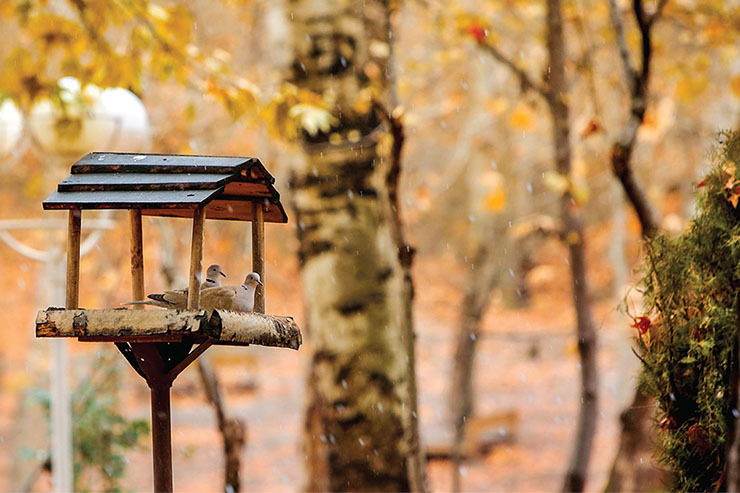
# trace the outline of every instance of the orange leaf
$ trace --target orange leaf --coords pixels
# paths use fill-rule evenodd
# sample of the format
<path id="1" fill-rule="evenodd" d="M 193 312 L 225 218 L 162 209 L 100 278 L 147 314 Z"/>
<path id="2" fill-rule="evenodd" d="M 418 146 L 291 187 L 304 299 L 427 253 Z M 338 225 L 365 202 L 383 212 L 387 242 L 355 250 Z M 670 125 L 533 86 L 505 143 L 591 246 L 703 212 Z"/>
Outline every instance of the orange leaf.
<path id="1" fill-rule="evenodd" d="M 728 199 L 732 204 L 734 208 L 737 208 L 738 200 L 740 199 L 740 195 L 737 194 L 733 192 L 728 198 Z"/>

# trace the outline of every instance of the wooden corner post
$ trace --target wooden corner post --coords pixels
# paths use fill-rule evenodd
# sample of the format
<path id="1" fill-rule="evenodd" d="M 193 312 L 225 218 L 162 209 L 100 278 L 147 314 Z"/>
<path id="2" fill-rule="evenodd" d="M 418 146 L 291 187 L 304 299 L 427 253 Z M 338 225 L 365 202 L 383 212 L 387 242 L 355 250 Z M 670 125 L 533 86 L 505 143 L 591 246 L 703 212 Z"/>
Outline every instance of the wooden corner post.
<path id="1" fill-rule="evenodd" d="M 66 290 L 66 309 L 71 310 L 77 309 L 79 304 L 79 278 L 80 256 L 81 222 L 81 209 L 70 209 L 69 213 L 68 228 L 67 251 Z"/>
<path id="2" fill-rule="evenodd" d="M 140 209 L 132 209 L 129 211 L 130 221 L 130 243 L 131 265 L 132 287 L 132 295 L 134 301 L 145 300 L 143 256 L 142 214 Z M 134 305 L 134 309 L 143 309 L 144 305 Z"/>
<path id="3" fill-rule="evenodd" d="M 264 208 L 261 202 L 253 202 L 252 237 L 252 270 L 258 273 L 263 284 L 265 283 L 265 245 L 264 222 Z M 255 294 L 255 299 L 254 312 L 265 313 L 265 303 L 264 286 L 257 286 Z"/>
<path id="4" fill-rule="evenodd" d="M 187 306 L 188 310 L 195 310 L 200 308 L 200 285 L 202 281 L 202 266 L 204 243 L 204 234 L 205 212 L 205 208 L 199 208 L 194 211 L 191 247 L 190 272 L 189 282 L 188 301 Z"/>

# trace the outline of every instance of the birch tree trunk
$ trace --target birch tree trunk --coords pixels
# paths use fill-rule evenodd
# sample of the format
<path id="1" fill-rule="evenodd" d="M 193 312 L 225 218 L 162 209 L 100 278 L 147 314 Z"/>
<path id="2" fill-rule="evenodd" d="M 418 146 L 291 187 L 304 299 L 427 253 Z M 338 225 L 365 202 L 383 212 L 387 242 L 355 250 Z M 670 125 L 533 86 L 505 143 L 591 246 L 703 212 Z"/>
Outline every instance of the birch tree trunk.
<path id="1" fill-rule="evenodd" d="M 579 211 L 569 192 L 561 197 L 561 213 L 564 237 L 569 250 L 574 305 L 576 310 L 578 346 L 581 364 L 581 401 L 574 447 L 563 490 L 568 491 L 583 491 L 596 427 L 597 411 L 597 367 L 596 358 L 597 344 L 596 333 L 590 310 L 585 262 L 585 248 L 582 222 Z M 548 105 L 552 116 L 556 171 L 568 179 L 571 171 L 571 156 L 567 84 L 565 72 L 565 49 L 561 0 L 547 0 L 547 46 L 549 57 L 549 90 L 547 94 Z"/>
<path id="2" fill-rule="evenodd" d="M 385 185 L 388 169 L 388 155 L 377 142 L 385 132 L 369 96 L 386 105 L 388 90 L 387 2 L 379 0 L 295 0 L 287 3 L 293 50 L 291 83 L 324 96 L 336 119 L 330 134 L 303 135 L 305 163 L 293 170 L 290 181 L 299 239 L 299 257 L 307 311 L 308 333 L 314 349 L 308 375 L 304 441 L 307 469 L 307 489 L 311 491 L 406 491 L 422 487 L 412 480 L 414 454 L 408 438 L 412 436 L 409 390 L 412 377 L 400 298 L 404 292 L 404 277 L 388 213 L 392 206 Z"/>

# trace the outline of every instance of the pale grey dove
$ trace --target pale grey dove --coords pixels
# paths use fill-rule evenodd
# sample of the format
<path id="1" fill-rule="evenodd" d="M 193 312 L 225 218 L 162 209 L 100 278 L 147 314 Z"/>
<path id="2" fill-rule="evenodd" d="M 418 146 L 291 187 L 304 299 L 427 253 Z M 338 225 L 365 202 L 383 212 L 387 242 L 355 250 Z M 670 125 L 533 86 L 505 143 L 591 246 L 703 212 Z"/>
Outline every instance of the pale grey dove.
<path id="1" fill-rule="evenodd" d="M 221 286 L 221 280 L 219 276 L 227 277 L 218 264 L 213 264 L 208 267 L 206 274 L 206 279 L 201 284 L 201 290 L 208 288 Z"/>
<path id="2" fill-rule="evenodd" d="M 252 271 L 246 278 L 243 284 L 239 286 L 221 286 L 202 289 L 200 293 L 200 308 L 206 310 L 221 309 L 242 312 L 252 312 L 254 307 L 254 297 L 257 285 L 262 285 L 259 274 Z M 176 291 L 167 291 L 161 294 L 148 294 L 149 300 L 137 302 L 130 302 L 125 304 L 147 304 L 160 307 L 174 309 L 185 309 L 187 305 L 187 290 L 180 290 Z"/>
<path id="3" fill-rule="evenodd" d="M 123 303 L 121 305 L 129 305 L 144 304 L 169 308 L 185 309 L 187 306 L 188 288 L 176 290 L 168 290 L 162 293 L 148 295 L 151 300 L 134 301 Z M 220 276 L 226 277 L 219 264 L 212 264 L 207 269 L 206 274 L 206 278 L 200 285 L 201 290 L 213 287 L 217 287 L 221 286 Z M 159 299 L 164 297 L 168 299 Z"/>

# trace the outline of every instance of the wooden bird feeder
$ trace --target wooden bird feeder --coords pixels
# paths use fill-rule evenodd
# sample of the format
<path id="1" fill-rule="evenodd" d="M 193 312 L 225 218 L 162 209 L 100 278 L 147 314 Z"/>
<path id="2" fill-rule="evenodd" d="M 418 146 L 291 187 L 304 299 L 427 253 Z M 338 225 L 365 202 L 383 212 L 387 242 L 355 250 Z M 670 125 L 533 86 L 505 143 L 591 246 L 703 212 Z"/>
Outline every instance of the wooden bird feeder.
<path id="1" fill-rule="evenodd" d="M 298 349 L 301 343 L 301 333 L 292 318 L 264 315 L 264 288 L 256 291 L 254 313 L 239 313 L 222 310 L 205 311 L 199 309 L 205 219 L 252 221 L 253 270 L 264 280 L 264 222 L 288 222 L 274 185 L 274 179 L 257 158 L 150 154 L 96 153 L 86 155 L 72 166 L 71 173 L 43 203 L 44 209 L 69 209 L 67 252 L 66 307 L 39 311 L 36 321 L 36 337 L 75 337 L 80 341 L 113 341 L 136 372 L 144 378 L 151 390 L 154 491 L 172 491 L 170 388 L 176 376 L 212 345 L 262 345 Z M 128 209 L 130 213 L 130 230 L 132 293 L 134 300 L 145 300 L 143 266 L 142 215 L 193 218 L 187 310 L 174 310 L 110 309 L 82 309 L 78 308 L 81 216 L 84 209 Z"/>

